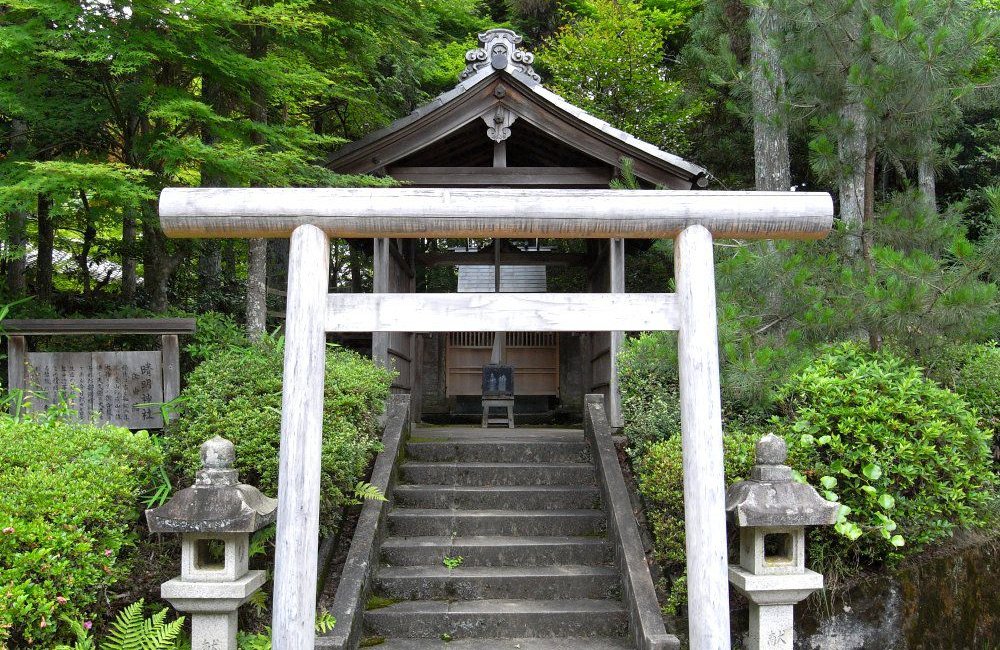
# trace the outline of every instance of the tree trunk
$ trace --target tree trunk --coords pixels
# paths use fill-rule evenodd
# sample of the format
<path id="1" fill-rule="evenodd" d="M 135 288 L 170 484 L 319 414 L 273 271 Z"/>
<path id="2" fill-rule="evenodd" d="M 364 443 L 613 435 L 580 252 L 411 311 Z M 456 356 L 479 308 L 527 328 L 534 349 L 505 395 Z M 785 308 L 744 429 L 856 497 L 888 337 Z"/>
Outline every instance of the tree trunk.
<path id="1" fill-rule="evenodd" d="M 222 274 L 221 243 L 217 240 L 204 240 L 199 243 L 199 255 L 197 267 L 200 303 L 204 310 L 213 310 L 217 308 Z M 206 73 L 202 78 L 202 101 L 209 106 L 222 117 L 227 114 L 222 83 Z M 221 173 L 207 165 L 202 164 L 200 187 L 223 187 L 226 183 Z M 201 124 L 201 139 L 204 144 L 210 146 L 216 142 L 216 137 L 208 124 Z"/>
<path id="2" fill-rule="evenodd" d="M 750 15 L 752 92 L 754 126 L 755 187 L 759 191 L 788 191 L 791 185 L 787 119 L 783 105 L 786 84 L 785 75 L 780 56 L 773 40 L 781 34 L 780 18 L 768 3 L 752 4 Z"/>
<path id="3" fill-rule="evenodd" d="M 866 159 L 869 149 L 864 105 L 860 102 L 853 102 L 843 106 L 840 111 L 840 117 L 844 124 L 844 132 L 841 136 L 838 145 L 838 158 L 842 168 L 839 187 L 840 216 L 848 232 L 846 251 L 849 257 L 855 257 L 860 251 L 866 199 L 865 185 L 866 173 Z"/>
<path id="4" fill-rule="evenodd" d="M 931 209 L 937 211 L 936 196 L 936 175 L 932 153 L 923 154 L 918 162 L 917 170 L 918 176 L 918 186 L 925 200 Z"/>
<path id="5" fill-rule="evenodd" d="M 249 240 L 247 293 L 246 306 L 246 325 L 248 336 L 253 340 L 257 340 L 262 336 L 266 329 L 267 304 L 266 300 L 267 294 L 266 275 L 267 239 L 256 238 Z"/>
<path id="6" fill-rule="evenodd" d="M 122 297 L 126 303 L 130 305 L 134 303 L 137 283 L 135 250 L 136 244 L 136 225 L 134 212 L 130 209 L 126 209 L 123 218 L 122 257 L 122 285 L 121 289 Z"/>
<path id="7" fill-rule="evenodd" d="M 45 195 L 39 194 L 37 198 L 37 213 L 38 235 L 35 283 L 35 292 L 40 300 L 48 300 L 52 294 L 54 238 L 55 230 L 50 211 L 51 202 Z"/>
<path id="8" fill-rule="evenodd" d="M 14 210 L 7 213 L 6 222 L 7 244 L 5 248 L 6 254 L 7 276 L 6 281 L 8 293 L 11 298 L 20 298 L 26 294 L 26 238 L 27 213 L 22 210 Z M 13 120 L 10 135 L 10 142 L 12 150 L 18 154 L 23 153 L 27 145 L 27 124 L 21 120 Z"/>
<path id="9" fill-rule="evenodd" d="M 356 240 L 348 240 L 349 248 L 349 262 L 351 278 L 351 291 L 354 293 L 360 293 L 363 291 L 362 280 L 362 265 L 360 243 Z"/>
<path id="10" fill-rule="evenodd" d="M 89 266 L 89 253 L 97 237 L 97 229 L 89 203 L 88 196 L 84 190 L 80 190 L 79 194 L 85 218 L 85 225 L 80 252 L 76 259 L 81 275 L 81 280 L 83 287 L 83 296 L 85 303 L 91 299 L 92 276 Z"/>
<path id="11" fill-rule="evenodd" d="M 873 242 L 874 210 L 874 198 L 876 155 L 874 147 L 870 147 L 865 156 L 864 175 L 864 187 L 865 193 L 864 198 L 862 236 L 862 252 L 869 274 L 875 275 L 876 268 L 872 252 Z M 868 332 L 870 346 L 873 351 L 879 351 L 882 347 L 882 337 L 879 327 L 871 326 Z"/>
<path id="12" fill-rule="evenodd" d="M 246 301 L 246 324 L 248 336 L 253 340 L 259 339 L 266 330 L 267 302 L 267 239 L 251 239 L 248 243 L 248 271 Z M 249 116 L 252 121 L 263 126 L 268 120 L 266 91 L 260 83 L 253 83 L 250 87 L 250 99 Z M 265 28 L 258 26 L 253 28 L 250 44 L 250 57 L 257 60 L 261 59 L 266 55 L 268 46 Z M 256 130 L 251 133 L 251 142 L 255 145 L 265 145 L 264 135 Z"/>
<path id="13" fill-rule="evenodd" d="M 168 289 L 170 277 L 179 260 L 172 261 L 167 249 L 167 239 L 158 225 L 156 221 L 157 210 L 155 202 L 147 202 L 144 206 L 144 217 L 142 221 L 143 247 L 144 285 L 149 297 L 149 308 L 155 312 L 165 312 L 168 307 Z"/>

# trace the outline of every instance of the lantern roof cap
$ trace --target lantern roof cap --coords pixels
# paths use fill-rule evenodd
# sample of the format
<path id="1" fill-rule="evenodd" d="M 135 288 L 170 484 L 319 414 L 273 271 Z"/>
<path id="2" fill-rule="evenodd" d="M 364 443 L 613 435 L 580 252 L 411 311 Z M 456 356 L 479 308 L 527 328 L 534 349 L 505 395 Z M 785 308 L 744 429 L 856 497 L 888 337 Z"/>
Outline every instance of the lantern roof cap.
<path id="1" fill-rule="evenodd" d="M 782 438 L 769 432 L 759 440 L 756 446 L 756 464 L 752 467 L 750 480 L 734 483 L 726 492 L 726 510 L 739 527 L 801 527 L 815 525 L 829 525 L 836 522 L 840 504 L 822 498 L 816 490 L 807 484 L 793 480 L 791 468 L 784 464 L 787 459 L 787 445 Z"/>
<path id="2" fill-rule="evenodd" d="M 197 472 L 195 484 L 178 492 L 163 506 L 146 510 L 147 523 L 151 532 L 158 533 L 252 533 L 274 522 L 276 517 L 277 501 L 262 494 L 255 486 L 239 483 L 238 472 L 234 467 L 236 458 L 234 443 L 217 435 L 201 445 L 200 454 L 203 468 Z"/>

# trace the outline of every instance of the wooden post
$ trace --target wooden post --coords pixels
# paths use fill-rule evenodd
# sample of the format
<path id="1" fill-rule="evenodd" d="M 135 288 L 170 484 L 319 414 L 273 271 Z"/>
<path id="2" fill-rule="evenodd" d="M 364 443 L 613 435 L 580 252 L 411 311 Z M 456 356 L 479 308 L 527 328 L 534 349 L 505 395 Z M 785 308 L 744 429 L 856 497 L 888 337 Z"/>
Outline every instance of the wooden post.
<path id="1" fill-rule="evenodd" d="M 277 533 L 276 537 L 273 616 L 273 650 L 303 650 L 314 646 L 319 523 L 319 512 L 325 359 L 325 330 L 324 326 L 329 269 L 329 240 L 323 231 L 309 224 L 295 228 L 291 238 L 288 275 L 279 472 Z"/>
<path id="2" fill-rule="evenodd" d="M 678 345 L 686 544 L 687 555 L 690 650 L 727 650 L 731 647 L 730 636 L 725 498 L 717 326 L 712 234 L 703 225 L 692 225 L 681 232 L 675 245 L 675 273 L 680 320 Z"/>
<path id="3" fill-rule="evenodd" d="M 611 428 L 620 430 L 624 425 L 621 407 L 621 397 L 618 376 L 618 363 L 617 356 L 620 350 L 624 336 L 624 331 L 612 331 L 610 334 L 608 403 L 608 417 Z M 609 254 L 608 256 L 610 285 L 608 290 L 612 293 L 625 293 L 625 280 L 624 276 L 625 260 L 624 239 L 614 238 L 609 241 Z"/>
<path id="4" fill-rule="evenodd" d="M 10 335 L 8 339 L 8 390 L 12 394 L 17 390 L 27 390 L 25 373 L 26 353 L 26 340 L 24 336 Z M 12 414 L 19 414 L 21 404 L 12 404 L 9 409 Z M 23 402 L 23 393 L 19 399 Z"/>
<path id="5" fill-rule="evenodd" d="M 180 388 L 179 347 L 178 336 L 174 334 L 161 335 L 162 397 L 164 403 L 170 402 L 179 396 Z M 176 414 L 171 411 L 168 418 L 172 420 Z"/>
<path id="6" fill-rule="evenodd" d="M 375 238 L 374 242 L 373 257 L 373 293 L 390 293 L 390 268 L 391 258 L 390 247 L 392 243 L 388 238 Z M 392 365 L 389 358 L 388 350 L 390 346 L 390 334 L 383 332 L 372 332 L 372 358 L 375 363 L 383 367 L 392 370 Z"/>

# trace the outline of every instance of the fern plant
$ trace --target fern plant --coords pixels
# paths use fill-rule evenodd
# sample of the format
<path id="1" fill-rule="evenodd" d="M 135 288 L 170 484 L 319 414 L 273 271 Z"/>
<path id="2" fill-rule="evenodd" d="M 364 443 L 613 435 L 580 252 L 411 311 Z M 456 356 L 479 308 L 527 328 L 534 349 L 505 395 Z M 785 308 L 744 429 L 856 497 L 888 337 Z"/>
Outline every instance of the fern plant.
<path id="1" fill-rule="evenodd" d="M 143 616 L 144 600 L 140 599 L 120 612 L 113 623 L 108 637 L 100 646 L 100 650 L 173 650 L 179 647 L 179 637 L 184 617 L 180 617 L 168 623 L 164 621 L 168 610 L 164 609 L 147 618 Z M 89 636 L 88 631 L 76 621 L 65 620 L 77 636 L 77 640 L 73 646 L 59 645 L 55 650 L 97 650 L 97 645 Z"/>
<path id="2" fill-rule="evenodd" d="M 387 499 L 380 489 L 376 486 L 360 480 L 355 486 L 354 491 L 355 498 L 362 500 L 388 501 Z"/>
<path id="3" fill-rule="evenodd" d="M 171 650 L 176 647 L 184 618 L 180 617 L 165 624 L 166 609 L 161 610 L 148 619 L 142 616 L 144 600 L 140 600 L 127 607 L 119 614 L 112 626 L 109 637 L 101 646 L 101 650 Z"/>

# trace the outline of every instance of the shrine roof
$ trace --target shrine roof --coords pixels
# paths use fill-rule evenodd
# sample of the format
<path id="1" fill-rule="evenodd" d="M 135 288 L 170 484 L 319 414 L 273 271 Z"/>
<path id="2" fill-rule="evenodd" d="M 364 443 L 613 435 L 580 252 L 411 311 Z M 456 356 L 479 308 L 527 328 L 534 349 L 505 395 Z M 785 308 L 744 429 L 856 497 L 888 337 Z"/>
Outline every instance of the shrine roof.
<path id="1" fill-rule="evenodd" d="M 623 156 L 633 159 L 635 172 L 639 178 L 674 189 L 689 189 L 705 186 L 705 169 L 622 130 L 570 103 L 541 84 L 539 76 L 530 66 L 534 56 L 516 47 L 523 39 L 510 30 L 494 29 L 479 35 L 480 47 L 466 53 L 467 66 L 456 86 L 389 125 L 341 148 L 328 159 L 327 166 L 342 173 L 392 173 L 391 165 L 406 166 L 407 170 L 429 167 L 454 159 L 488 175 L 492 169 L 481 153 L 476 161 L 468 158 L 471 149 L 484 149 L 489 140 L 500 142 L 522 127 L 515 122 L 527 123 L 536 146 L 553 152 L 552 159 L 570 160 L 577 170 L 588 169 L 579 160 L 618 167 Z M 433 155 L 436 146 L 445 146 L 444 154 Z M 479 121 L 482 136 L 471 131 Z M 564 163 L 552 165 L 550 161 L 539 166 L 569 166 Z M 442 169 L 455 170 L 455 165 L 441 165 Z M 515 163 L 512 168 L 533 166 Z"/>

